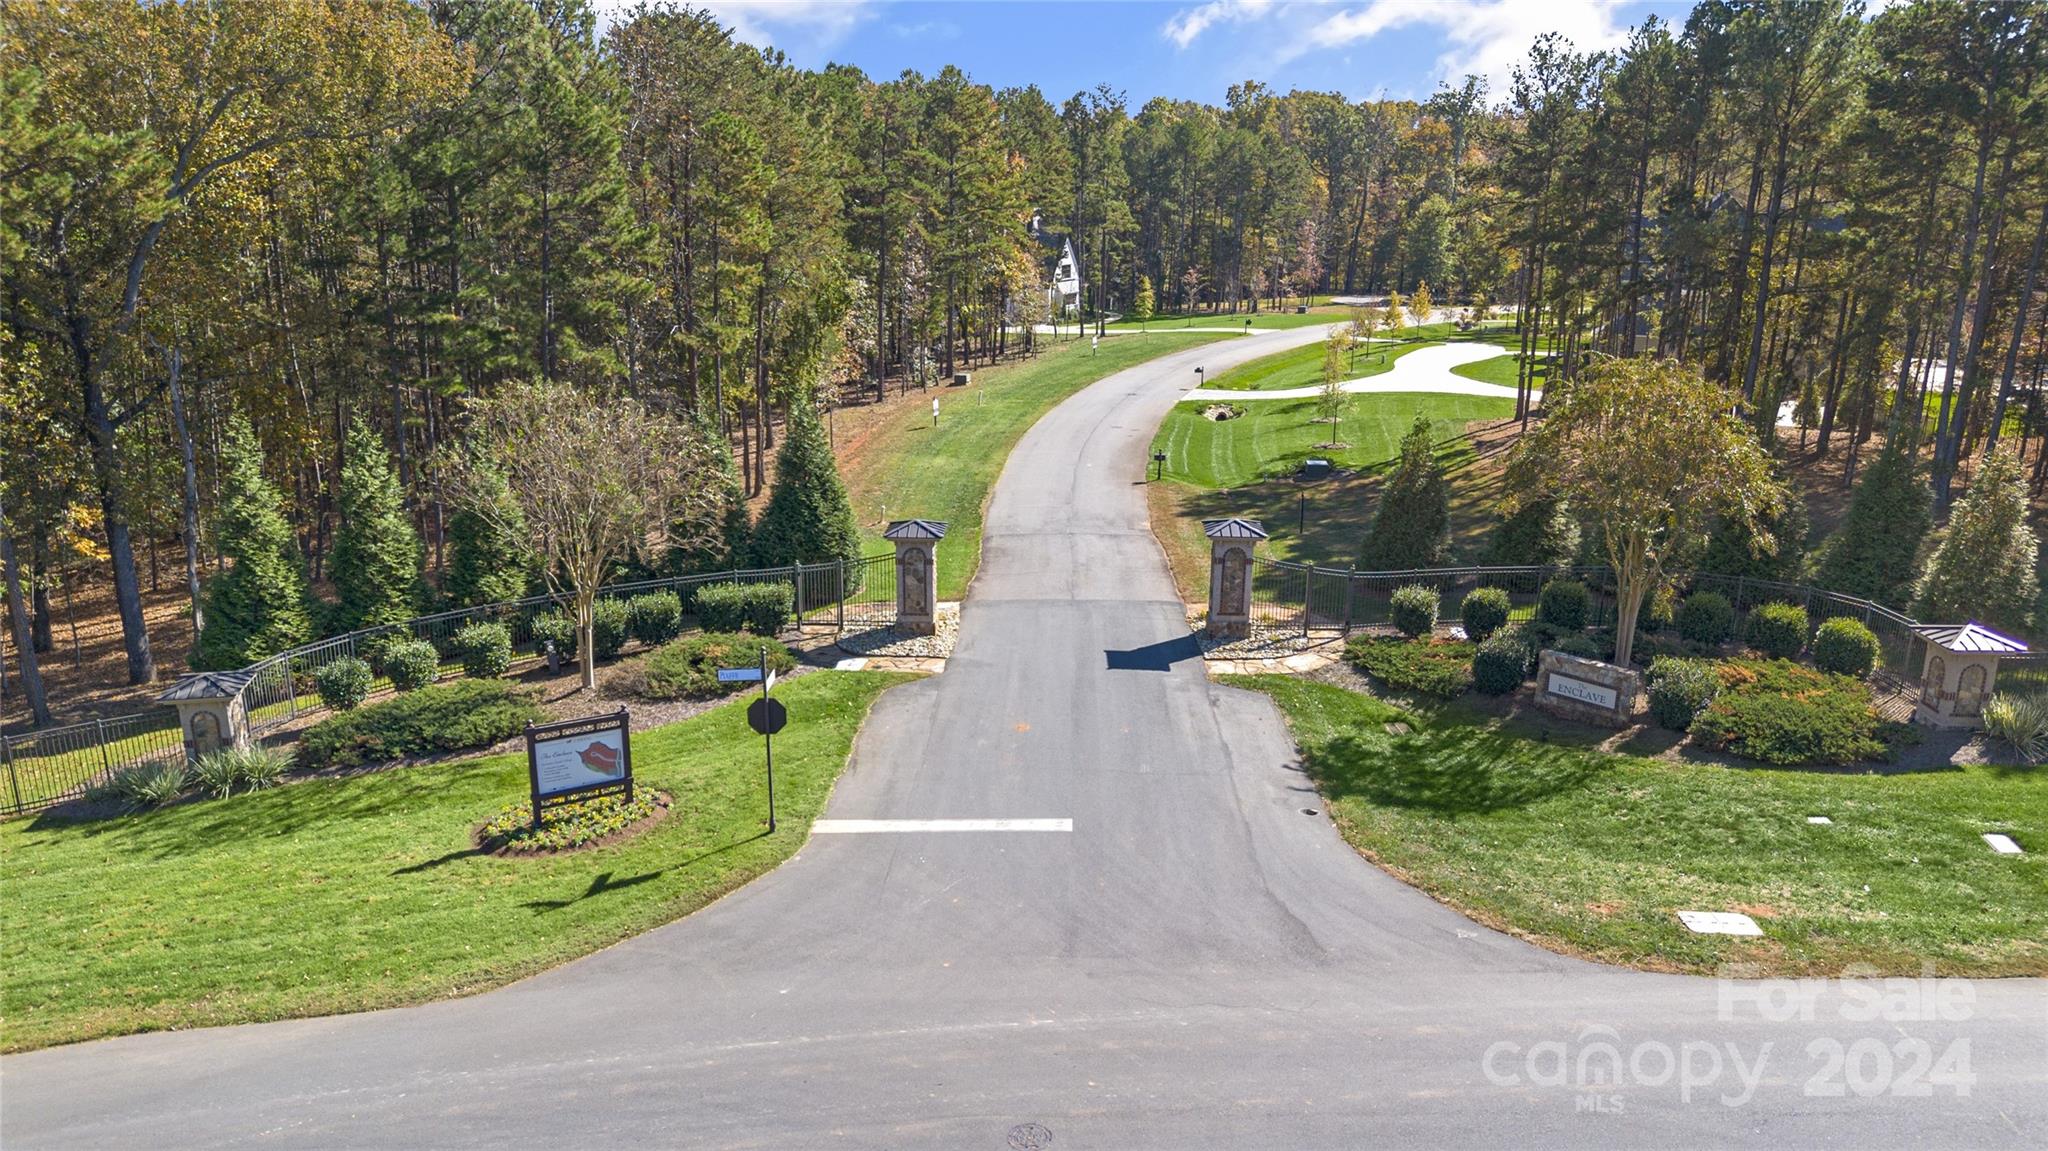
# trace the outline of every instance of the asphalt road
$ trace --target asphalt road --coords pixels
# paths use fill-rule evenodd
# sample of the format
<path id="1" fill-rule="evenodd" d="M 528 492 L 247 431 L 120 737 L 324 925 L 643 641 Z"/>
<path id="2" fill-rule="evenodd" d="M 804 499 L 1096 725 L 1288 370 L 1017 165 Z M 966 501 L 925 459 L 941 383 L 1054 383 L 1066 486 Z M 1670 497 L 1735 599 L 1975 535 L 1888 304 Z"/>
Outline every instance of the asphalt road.
<path id="1" fill-rule="evenodd" d="M 7 1147 L 350 1146 L 1137 1148 L 1482 1145 L 2048 1146 L 2048 984 L 1993 980 L 1868 1003 L 1866 987 L 1790 988 L 1618 971 L 1565 959 L 1479 927 L 1377 871 L 1341 842 L 1297 768 L 1279 716 L 1263 698 L 1208 683 L 1145 515 L 1140 479 L 1149 434 L 1193 374 L 1319 337 L 1315 329 L 1267 334 L 1169 356 L 1104 380 L 1057 408 L 1019 444 L 998 485 L 956 655 L 945 674 L 886 694 L 865 730 L 827 816 L 854 819 L 1072 819 L 1072 832 L 949 832 L 817 836 L 785 867 L 697 915 L 528 981 L 471 999 L 372 1014 L 102 1041 L 0 1061 L 0 1138 Z"/>

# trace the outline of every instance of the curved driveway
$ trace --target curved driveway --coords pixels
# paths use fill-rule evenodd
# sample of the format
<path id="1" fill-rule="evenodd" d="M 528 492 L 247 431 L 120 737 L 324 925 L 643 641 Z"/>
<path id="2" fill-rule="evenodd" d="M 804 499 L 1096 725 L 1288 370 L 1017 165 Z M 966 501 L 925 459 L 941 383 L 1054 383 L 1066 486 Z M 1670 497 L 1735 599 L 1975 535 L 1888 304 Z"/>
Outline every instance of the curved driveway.
<path id="1" fill-rule="evenodd" d="M 1268 701 L 1207 682 L 1144 510 L 1144 446 L 1199 362 L 1212 369 L 1320 336 L 1312 329 L 1265 334 L 1169 356 L 1105 379 L 1059 407 L 1020 442 L 998 485 L 958 650 L 944 675 L 889 692 L 877 707 L 827 813 L 835 819 L 1070 818 L 1073 831 L 820 835 L 782 869 L 694 916 L 525 982 L 471 999 L 355 1016 L 110 1040 L 7 1059 L 0 1073 L 5 1146 L 606 1146 L 1067 1148 L 1766 1143 L 1784 1147 L 2048 1143 L 2048 999 L 2040 982 L 1979 983 L 1960 1020 L 1844 1022 L 1836 992 L 1820 996 L 1811 1022 L 1771 1023 L 1712 981 L 1615 971 L 1559 957 L 1474 925 L 1369 866 L 1328 825 Z M 1971 1094 L 1809 1096 L 1829 1041 L 1966 1045 Z M 1550 1078 L 1605 1074 L 1600 1043 L 1620 1049 L 1622 1083 L 1580 1091 Z M 1736 1061 L 1760 1081 L 1744 1096 Z"/>

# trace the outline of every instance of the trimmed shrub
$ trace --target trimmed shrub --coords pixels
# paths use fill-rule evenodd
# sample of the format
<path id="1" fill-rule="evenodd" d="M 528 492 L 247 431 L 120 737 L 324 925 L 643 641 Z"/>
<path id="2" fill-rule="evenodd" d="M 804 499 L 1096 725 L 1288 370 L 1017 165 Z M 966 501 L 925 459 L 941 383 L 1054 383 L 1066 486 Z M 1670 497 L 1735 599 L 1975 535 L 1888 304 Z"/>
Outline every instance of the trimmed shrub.
<path id="1" fill-rule="evenodd" d="M 529 692 L 504 680 L 462 680 L 431 686 L 322 721 L 306 731 L 298 746 L 299 763 L 307 769 L 346 768 L 412 756 L 488 746 L 521 733 L 525 724 L 542 717 Z"/>
<path id="2" fill-rule="evenodd" d="M 1824 621 L 1814 635 L 1812 646 L 1812 658 L 1817 669 L 1834 674 L 1846 675 L 1861 679 L 1869 675 L 1881 653 L 1880 643 L 1872 631 L 1860 621 L 1845 617 L 1835 617 Z"/>
<path id="3" fill-rule="evenodd" d="M 1710 663 L 1701 660 L 1667 656 L 1654 659 L 1645 677 L 1651 718 L 1660 726 L 1673 731 L 1683 732 L 1689 729 L 1697 716 L 1713 699 L 1720 689 L 1720 678 Z"/>
<path id="4" fill-rule="evenodd" d="M 367 697 L 372 681 L 372 671 L 365 661 L 352 657 L 344 657 L 330 662 L 315 670 L 312 677 L 323 704 L 332 709 L 340 711 L 354 710 Z"/>
<path id="5" fill-rule="evenodd" d="M 1473 681 L 1472 659 L 1476 648 L 1467 642 L 1361 637 L 1346 644 L 1346 657 L 1356 667 L 1395 689 L 1446 698 L 1455 697 L 1471 686 Z"/>
<path id="6" fill-rule="evenodd" d="M 440 655 L 432 644 L 421 640 L 413 640 L 393 644 L 385 650 L 384 670 L 398 692 L 416 691 L 435 682 L 439 676 Z"/>
<path id="7" fill-rule="evenodd" d="M 1810 620 L 1803 606 L 1793 604 L 1774 602 L 1760 605 L 1751 611 L 1746 626 L 1746 638 L 1750 646 L 1774 659 L 1793 659 L 1804 649 Z"/>
<path id="8" fill-rule="evenodd" d="M 794 611 L 790 585 L 773 582 L 757 583 L 724 583 L 707 585 L 698 589 L 693 600 L 699 623 L 706 632 L 731 633 L 746 630 L 762 636 L 774 636 L 786 624 Z"/>
<path id="9" fill-rule="evenodd" d="M 1564 632 L 1576 632 L 1585 628 L 1591 615 L 1592 601 L 1591 593 L 1583 583 L 1574 580 L 1554 579 L 1545 584 L 1540 591 L 1536 620 Z"/>
<path id="10" fill-rule="evenodd" d="M 502 677 L 510 668 L 512 649 L 510 632 L 503 623 L 479 622 L 467 625 L 455 633 L 454 649 L 460 660 L 465 674 L 471 678 L 485 679 Z"/>
<path id="11" fill-rule="evenodd" d="M 655 592 L 634 597 L 627 601 L 628 629 L 633 638 L 640 643 L 651 647 L 663 644 L 677 637 L 682 631 L 683 608 L 679 596 L 673 592 Z"/>
<path id="12" fill-rule="evenodd" d="M 630 613 L 627 601 L 600 597 L 593 605 L 593 643 L 596 657 L 601 660 L 610 659 L 618 655 L 630 634 Z"/>
<path id="13" fill-rule="evenodd" d="M 1880 737 L 1881 725 L 1866 685 L 1848 677 L 1831 675 L 1785 661 L 1730 660 L 1716 666 L 1721 686 L 1714 699 L 1696 717 L 1689 728 L 1697 745 L 1762 762 L 1785 765 L 1836 765 L 1887 758 L 1890 750 Z"/>
<path id="14" fill-rule="evenodd" d="M 1526 677 L 1529 666 L 1529 654 L 1521 638 L 1511 633 L 1501 632 L 1488 637 L 1474 652 L 1471 665 L 1472 685 L 1476 690 L 1489 695 L 1504 695 L 1517 689 Z"/>
<path id="15" fill-rule="evenodd" d="M 1675 614 L 1674 625 L 1681 637 L 1690 641 L 1710 646 L 1725 642 L 1734 635 L 1735 619 L 1734 609 L 1725 596 L 1714 592 L 1697 592 L 1685 598 Z"/>
<path id="16" fill-rule="evenodd" d="M 766 647 L 768 669 L 783 674 L 795 668 L 795 658 L 785 646 L 771 638 L 734 633 L 704 633 L 685 637 L 664 645 L 646 658 L 641 684 L 635 685 L 636 693 L 652 699 L 720 696 L 744 689 L 750 684 L 718 682 L 716 674 L 720 667 L 758 666 L 761 648 Z"/>
<path id="17" fill-rule="evenodd" d="M 1404 634 L 1412 638 L 1429 634 L 1436 623 L 1440 605 L 1440 594 L 1436 588 L 1425 585 L 1408 585 L 1397 589 L 1391 597 L 1389 613 L 1392 623 Z"/>
<path id="18" fill-rule="evenodd" d="M 564 660 L 574 660 L 579 644 L 579 634 L 573 620 L 560 612 L 552 612 L 535 618 L 529 628 L 532 646 L 536 654 L 545 656 L 548 643 L 552 642 L 557 653 Z"/>
<path id="19" fill-rule="evenodd" d="M 1461 606 L 1461 620 L 1468 637 L 1475 643 L 1483 643 L 1507 622 L 1511 606 L 1508 594 L 1503 588 L 1478 588 L 1466 596 Z"/>
<path id="20" fill-rule="evenodd" d="M 2048 696 L 2034 695 L 2013 695 L 2001 692 L 1994 694 L 1985 706 L 1982 715 L 1986 731 L 1992 736 L 2009 744 L 2024 762 L 2035 765 L 2048 758 Z"/>

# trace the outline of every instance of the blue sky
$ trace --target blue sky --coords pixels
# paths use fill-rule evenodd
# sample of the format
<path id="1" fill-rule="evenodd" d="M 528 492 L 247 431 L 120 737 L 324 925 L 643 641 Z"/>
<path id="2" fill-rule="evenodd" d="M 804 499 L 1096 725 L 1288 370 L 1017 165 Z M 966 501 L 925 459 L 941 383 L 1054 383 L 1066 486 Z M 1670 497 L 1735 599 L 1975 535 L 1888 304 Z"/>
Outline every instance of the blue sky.
<path id="1" fill-rule="evenodd" d="M 958 64 L 977 80 L 998 87 L 1037 83 L 1056 104 L 1077 90 L 1105 81 L 1129 93 L 1133 109 L 1155 94 L 1220 103 L 1229 84 L 1253 78 L 1279 89 L 1338 90 L 1350 97 L 1425 98 L 1441 80 L 1473 73 L 1488 77 L 1496 99 L 1505 94 L 1509 71 L 1538 33 L 1559 31 L 1583 49 L 1615 47 L 1650 12 L 1681 23 L 1690 4 L 1649 0 L 1361 0 L 1325 3 L 1312 0 L 1199 0 L 1195 2 L 1027 2 L 1023 0 L 710 0 L 704 3 L 752 43 L 776 46 L 805 68 L 849 62 L 880 78 L 911 68 L 928 74 L 948 63 Z M 616 10 L 625 0 L 600 0 L 601 9 Z"/>

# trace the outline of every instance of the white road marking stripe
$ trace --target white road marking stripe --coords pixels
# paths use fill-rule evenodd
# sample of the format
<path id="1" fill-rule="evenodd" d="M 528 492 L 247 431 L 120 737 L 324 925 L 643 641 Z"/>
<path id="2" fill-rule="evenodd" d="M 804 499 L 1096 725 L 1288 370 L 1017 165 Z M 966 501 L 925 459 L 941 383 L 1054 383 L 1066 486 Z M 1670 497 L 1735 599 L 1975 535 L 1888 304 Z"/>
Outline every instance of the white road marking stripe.
<path id="1" fill-rule="evenodd" d="M 999 831 L 1046 832 L 1072 832 L 1072 819 L 818 819 L 812 825 L 813 834 L 827 834 Z"/>

